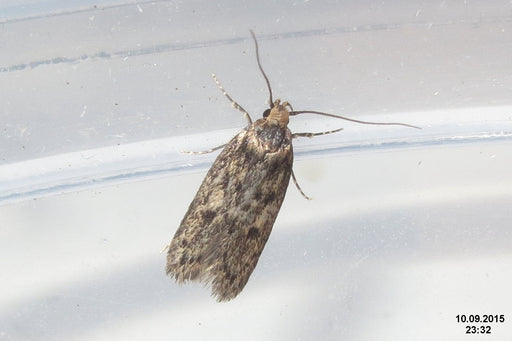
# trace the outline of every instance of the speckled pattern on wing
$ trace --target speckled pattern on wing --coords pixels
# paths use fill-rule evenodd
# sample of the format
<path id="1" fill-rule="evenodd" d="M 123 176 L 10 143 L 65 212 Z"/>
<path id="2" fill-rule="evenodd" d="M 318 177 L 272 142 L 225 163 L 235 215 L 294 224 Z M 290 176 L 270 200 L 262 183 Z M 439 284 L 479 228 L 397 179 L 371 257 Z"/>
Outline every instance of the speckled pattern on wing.
<path id="1" fill-rule="evenodd" d="M 292 134 L 286 126 L 288 119 L 286 112 L 286 121 L 278 122 L 263 118 L 257 121 L 232 139 L 217 158 L 207 174 L 179 227 L 168 249 L 166 272 L 180 283 L 195 280 L 211 285 L 213 294 L 220 302 L 232 299 L 242 291 L 256 265 L 270 233 L 284 198 L 289 182 L 293 164 Z"/>

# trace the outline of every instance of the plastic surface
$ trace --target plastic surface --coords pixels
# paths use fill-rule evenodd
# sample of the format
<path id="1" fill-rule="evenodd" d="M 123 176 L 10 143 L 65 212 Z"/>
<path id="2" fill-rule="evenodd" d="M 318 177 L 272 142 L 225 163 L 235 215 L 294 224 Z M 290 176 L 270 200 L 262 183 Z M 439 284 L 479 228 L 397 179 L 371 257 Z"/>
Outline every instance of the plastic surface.
<path id="1" fill-rule="evenodd" d="M 455 321 L 456 314 L 505 314 L 506 323 L 495 323 L 485 340 L 502 340 L 511 334 L 512 238 L 510 229 L 512 198 L 512 83 L 511 4 L 505 1 L 437 2 L 250 2 L 50 2 L 1 4 L 0 90 L 2 94 L 0 149 L 0 251 L 2 293 L 0 297 L 0 340 L 183 339 L 467 340 L 466 325 Z M 319 110 L 360 119 L 404 122 L 421 126 L 422 131 L 400 127 L 361 126 L 338 120 L 312 116 L 291 118 L 290 128 L 295 132 L 346 129 L 341 133 L 295 141 L 296 160 L 294 169 L 303 190 L 314 199 L 306 202 L 291 184 L 273 232 L 247 287 L 234 301 L 220 305 L 209 297 L 209 289 L 196 284 L 179 286 L 164 275 L 165 255 L 158 252 L 169 242 L 215 155 L 189 156 L 180 150 L 204 150 L 224 143 L 247 124 L 217 88 L 210 75 L 213 71 L 233 98 L 258 119 L 265 107 L 268 93 L 256 64 L 249 28 L 258 36 L 262 61 L 277 98 L 290 101 L 296 110 Z"/>

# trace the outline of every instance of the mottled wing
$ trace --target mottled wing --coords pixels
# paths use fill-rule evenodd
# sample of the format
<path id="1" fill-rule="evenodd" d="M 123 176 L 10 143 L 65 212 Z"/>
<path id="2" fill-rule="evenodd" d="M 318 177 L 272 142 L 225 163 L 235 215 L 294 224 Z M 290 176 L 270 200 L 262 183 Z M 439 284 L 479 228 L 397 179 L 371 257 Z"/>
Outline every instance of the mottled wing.
<path id="1" fill-rule="evenodd" d="M 258 261 L 260 255 L 269 236 L 287 190 L 293 163 L 292 136 L 288 128 L 280 129 L 266 126 L 263 118 L 233 138 L 218 157 L 207 174 L 179 227 L 169 247 L 166 268 L 167 273 L 179 282 L 195 280 L 212 285 L 212 294 L 220 301 L 230 300 L 239 294 L 247 282 Z"/>

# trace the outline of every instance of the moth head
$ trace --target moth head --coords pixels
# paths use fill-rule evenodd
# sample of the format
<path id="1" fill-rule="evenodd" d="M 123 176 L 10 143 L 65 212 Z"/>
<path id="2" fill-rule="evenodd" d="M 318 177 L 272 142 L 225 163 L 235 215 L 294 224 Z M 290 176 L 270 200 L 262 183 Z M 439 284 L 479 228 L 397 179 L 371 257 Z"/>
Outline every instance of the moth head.
<path id="1" fill-rule="evenodd" d="M 264 110 L 263 117 L 267 119 L 270 124 L 276 124 L 286 128 L 289 122 L 290 111 L 287 109 L 291 109 L 291 105 L 286 101 L 281 103 L 280 99 L 276 99 L 272 104 L 270 109 Z"/>

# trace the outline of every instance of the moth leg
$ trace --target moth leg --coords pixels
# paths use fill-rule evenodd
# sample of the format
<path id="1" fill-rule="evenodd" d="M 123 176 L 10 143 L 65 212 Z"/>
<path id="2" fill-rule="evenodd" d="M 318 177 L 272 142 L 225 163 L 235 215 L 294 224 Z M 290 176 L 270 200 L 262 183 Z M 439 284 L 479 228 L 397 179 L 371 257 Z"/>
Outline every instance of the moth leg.
<path id="1" fill-rule="evenodd" d="M 298 189 L 302 196 L 308 200 L 312 200 L 312 198 L 308 197 L 302 190 L 298 183 L 294 174 L 293 169 L 291 173 L 292 179 L 293 181 L 297 189 Z"/>
<path id="2" fill-rule="evenodd" d="M 303 137 L 307 137 L 311 138 L 315 136 L 324 135 L 338 132 L 344 129 L 342 128 L 334 130 L 325 132 L 313 133 L 296 133 L 292 134 L 292 138 Z M 294 174 L 293 170 L 291 171 L 292 179 L 296 187 L 302 195 L 304 197 L 308 200 L 310 200 L 313 198 L 308 197 L 302 190 L 298 183 Z"/>
<path id="3" fill-rule="evenodd" d="M 219 146 L 218 146 L 208 150 L 202 151 L 182 151 L 182 153 L 191 154 L 191 155 L 204 154 L 210 153 L 220 149 L 226 146 L 228 144 L 224 144 Z"/>
<path id="4" fill-rule="evenodd" d="M 218 80 L 215 74 L 211 74 L 215 82 L 221 91 L 222 91 L 224 96 L 229 100 L 234 108 L 242 112 L 247 120 L 249 125 L 253 123 L 251 118 L 248 112 L 235 101 L 233 100 L 225 90 Z"/>
<path id="5" fill-rule="evenodd" d="M 338 132 L 343 130 L 343 128 L 339 128 L 341 129 L 338 129 L 330 131 L 315 133 L 296 133 L 292 134 L 293 139 L 294 138 L 301 137 L 306 137 L 311 138 L 315 136 L 324 135 Z"/>

